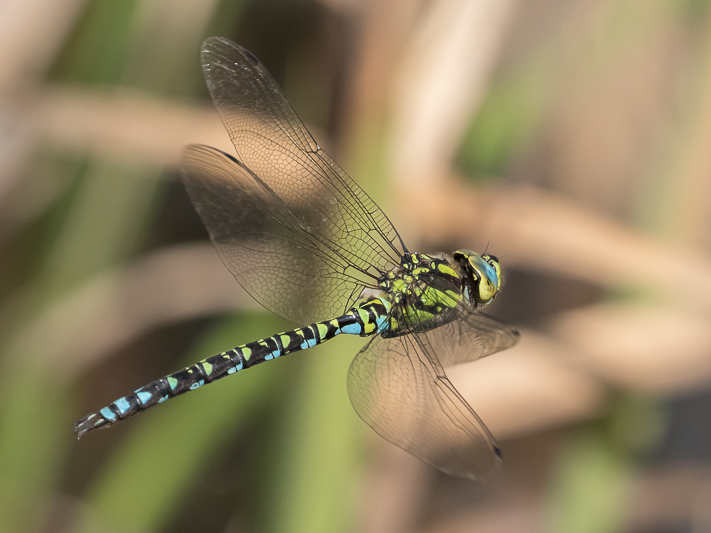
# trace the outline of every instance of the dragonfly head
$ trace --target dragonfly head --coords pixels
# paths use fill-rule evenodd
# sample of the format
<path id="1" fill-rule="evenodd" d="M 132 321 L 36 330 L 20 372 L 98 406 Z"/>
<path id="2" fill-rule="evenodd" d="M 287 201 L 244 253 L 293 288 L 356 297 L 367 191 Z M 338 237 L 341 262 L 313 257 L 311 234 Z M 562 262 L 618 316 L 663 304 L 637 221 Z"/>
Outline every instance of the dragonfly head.
<path id="1" fill-rule="evenodd" d="M 495 297 L 501 288 L 502 283 L 500 263 L 495 256 L 488 254 L 480 255 L 470 250 L 461 249 L 454 252 L 453 257 L 464 273 L 464 292 L 471 302 L 480 307 L 488 305 Z"/>

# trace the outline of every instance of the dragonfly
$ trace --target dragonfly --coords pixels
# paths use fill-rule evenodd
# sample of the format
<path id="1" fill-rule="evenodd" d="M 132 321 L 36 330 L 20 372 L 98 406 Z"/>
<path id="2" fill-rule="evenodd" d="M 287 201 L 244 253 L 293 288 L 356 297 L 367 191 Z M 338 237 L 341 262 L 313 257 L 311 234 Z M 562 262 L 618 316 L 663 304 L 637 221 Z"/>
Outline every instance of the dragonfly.
<path id="1" fill-rule="evenodd" d="M 478 310 L 492 302 L 502 288 L 501 265 L 496 256 L 461 249 L 450 254 L 411 253 L 387 216 L 366 193 L 319 146 L 264 65 L 248 50 L 226 39 L 213 37 L 206 40 L 201 47 L 201 63 L 209 92 L 236 151 L 236 156 L 202 145 L 191 145 L 182 152 L 181 170 L 186 189 L 225 266 L 248 293 L 264 307 L 293 322 L 307 325 L 233 348 L 158 379 L 76 422 L 74 430 L 78 437 L 97 428 L 106 427 L 181 394 L 266 361 L 319 345 L 343 333 L 370 338 L 350 364 L 347 380 L 349 398 L 357 414 L 382 437 L 429 464 L 449 474 L 483 480 L 500 467 L 502 453 L 490 431 L 449 380 L 443 368 L 485 357 L 516 344 L 519 332 Z"/>

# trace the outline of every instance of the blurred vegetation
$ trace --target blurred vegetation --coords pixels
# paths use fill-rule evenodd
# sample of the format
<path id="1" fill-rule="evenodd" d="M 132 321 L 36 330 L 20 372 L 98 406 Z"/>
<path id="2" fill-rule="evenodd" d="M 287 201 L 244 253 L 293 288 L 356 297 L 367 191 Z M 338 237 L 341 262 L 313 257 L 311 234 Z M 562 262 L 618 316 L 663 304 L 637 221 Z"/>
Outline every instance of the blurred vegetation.
<path id="1" fill-rule="evenodd" d="M 411 465 L 399 470 L 397 453 L 371 439 L 348 403 L 344 378 L 360 339 L 343 339 L 208 387 L 76 443 L 71 428 L 75 420 L 164 373 L 229 348 L 291 327 L 280 319 L 242 304 L 235 282 L 236 311 L 226 314 L 220 303 L 180 319 L 160 316 L 123 338 L 121 318 L 144 315 L 122 301 L 115 302 L 116 331 L 94 332 L 84 314 L 66 315 L 65 306 L 114 276 L 120 279 L 164 250 L 207 237 L 180 184 L 175 163 L 162 165 L 117 147 L 114 153 L 91 143 L 72 151 L 27 109 L 27 121 L 41 124 L 23 152 L 27 156 L 0 188 L 0 370 L 5 378 L 0 397 L 0 532 L 271 531 L 275 532 L 430 531 L 478 530 L 496 508 L 502 521 L 521 511 L 527 531 L 653 531 L 654 510 L 641 501 L 639 486 L 659 465 L 680 463 L 668 441 L 669 395 L 708 394 L 708 369 L 700 358 L 686 383 L 669 372 L 668 381 L 651 391 L 574 356 L 556 362 L 598 385 L 606 399 L 568 418 L 551 416 L 536 427 L 503 423 L 513 449 L 527 449 L 524 468 L 514 460 L 500 481 L 477 487 Z M 569 310 L 571 300 L 582 311 L 602 304 L 661 304 L 708 321 L 708 312 L 664 300 L 657 285 L 640 287 L 636 272 L 607 281 L 597 268 L 588 274 L 574 250 L 542 262 L 497 224 L 520 213 L 503 202 L 532 187 L 633 235 L 626 241 L 603 231 L 609 263 L 626 263 L 618 249 L 631 248 L 640 265 L 651 263 L 641 251 L 649 241 L 678 244 L 706 266 L 711 250 L 709 167 L 704 165 L 711 126 L 711 15 L 708 0 L 602 1 L 512 3 L 492 52 L 491 70 L 483 74 L 481 101 L 460 111 L 466 124 L 451 153 L 455 167 L 448 179 L 464 176 L 474 206 L 493 198 L 491 216 L 463 247 L 486 244 L 489 232 L 501 238 L 491 244 L 511 254 L 505 299 L 495 314 L 515 316 L 553 352 L 563 344 L 544 325 Z M 209 108 L 198 59 L 201 40 L 220 34 L 244 44 L 265 62 L 319 138 L 387 212 L 424 216 L 436 212 L 434 195 L 417 205 L 397 205 L 412 198 L 396 189 L 391 151 L 390 77 L 404 76 L 397 63 L 423 34 L 446 41 L 447 28 L 428 34 L 428 18 L 443 2 L 361 6 L 351 2 L 229 1 L 194 3 L 89 0 L 66 29 L 32 95 L 14 86 L 4 91 L 8 101 L 46 103 L 41 97 L 59 87 L 108 99 L 128 93 L 172 107 L 176 115 Z M 63 352 L 66 342 L 41 329 L 59 314 L 66 329 L 96 343 L 87 356 Z M 667 280 L 668 257 L 679 257 L 675 246 L 659 257 L 660 285 L 692 285 L 693 279 Z M 711 518 L 685 510 L 670 528 L 709 527 Z M 711 476 L 684 484 L 691 500 Z M 694 469 L 708 471 L 711 450 L 706 447 Z M 553 377 L 542 374 L 529 379 L 554 391 Z M 593 228 L 589 234 L 560 242 L 598 242 Z M 708 418 L 681 420 L 688 427 L 710 425 Z M 512 412 L 535 407 L 537 399 L 523 399 Z M 700 341 L 692 347 L 710 359 L 709 346 Z M 454 237 L 441 233 L 429 241 L 449 244 Z M 27 51 L 19 45 L 0 54 L 20 56 Z M 552 444 L 535 448 L 539 435 L 548 435 Z M 525 514 L 529 500 L 536 499 L 536 512 Z M 426 220 L 435 233 L 443 220 Z M 421 79 L 404 85 L 415 94 Z M 435 186 L 452 183 L 433 175 Z M 559 204 L 542 203 L 541 214 Z M 709 297 L 699 283 L 699 300 Z M 510 392 L 504 380 L 495 387 Z M 565 406 L 567 397 L 549 403 Z"/>

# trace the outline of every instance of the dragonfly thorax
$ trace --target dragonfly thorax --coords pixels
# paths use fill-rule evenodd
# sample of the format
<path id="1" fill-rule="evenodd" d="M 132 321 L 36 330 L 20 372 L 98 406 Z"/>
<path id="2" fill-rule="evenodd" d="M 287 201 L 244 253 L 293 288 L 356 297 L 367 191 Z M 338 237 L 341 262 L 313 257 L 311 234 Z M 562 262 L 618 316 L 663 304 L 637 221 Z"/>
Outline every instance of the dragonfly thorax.
<path id="1" fill-rule="evenodd" d="M 444 256 L 433 256 L 417 253 L 406 253 L 402 258 L 400 265 L 384 274 L 379 281 L 379 289 L 386 293 L 399 293 L 404 291 L 409 287 L 420 282 L 430 282 L 433 277 L 441 277 L 453 284 L 457 289 L 461 289 L 462 278 L 459 268 L 455 266 Z"/>

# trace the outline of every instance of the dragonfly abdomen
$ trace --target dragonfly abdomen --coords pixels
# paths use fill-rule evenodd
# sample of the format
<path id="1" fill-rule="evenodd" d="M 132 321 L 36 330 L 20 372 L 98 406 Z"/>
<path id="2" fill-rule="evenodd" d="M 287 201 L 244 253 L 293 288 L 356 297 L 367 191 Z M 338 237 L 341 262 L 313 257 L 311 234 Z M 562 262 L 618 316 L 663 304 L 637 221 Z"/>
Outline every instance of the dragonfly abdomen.
<path id="1" fill-rule="evenodd" d="M 87 416 L 76 422 L 74 430 L 79 438 L 89 431 L 102 427 L 108 426 L 134 415 L 164 401 L 241 370 L 245 365 L 246 359 L 244 354 L 249 352 L 249 346 L 256 343 L 250 343 L 211 357 L 156 380 L 117 400 L 98 411 Z"/>
<path id="2" fill-rule="evenodd" d="M 327 341 L 342 333 L 365 336 L 381 333 L 386 326 L 391 305 L 385 298 L 373 298 L 354 307 L 345 314 L 339 317 L 275 335 L 267 338 L 241 345 L 220 354 L 212 356 L 169 375 L 160 378 L 115 401 L 102 409 L 83 418 L 75 424 L 75 432 L 79 438 L 89 431 L 110 425 L 172 398 L 242 370 L 287 354 L 307 349 Z"/>

